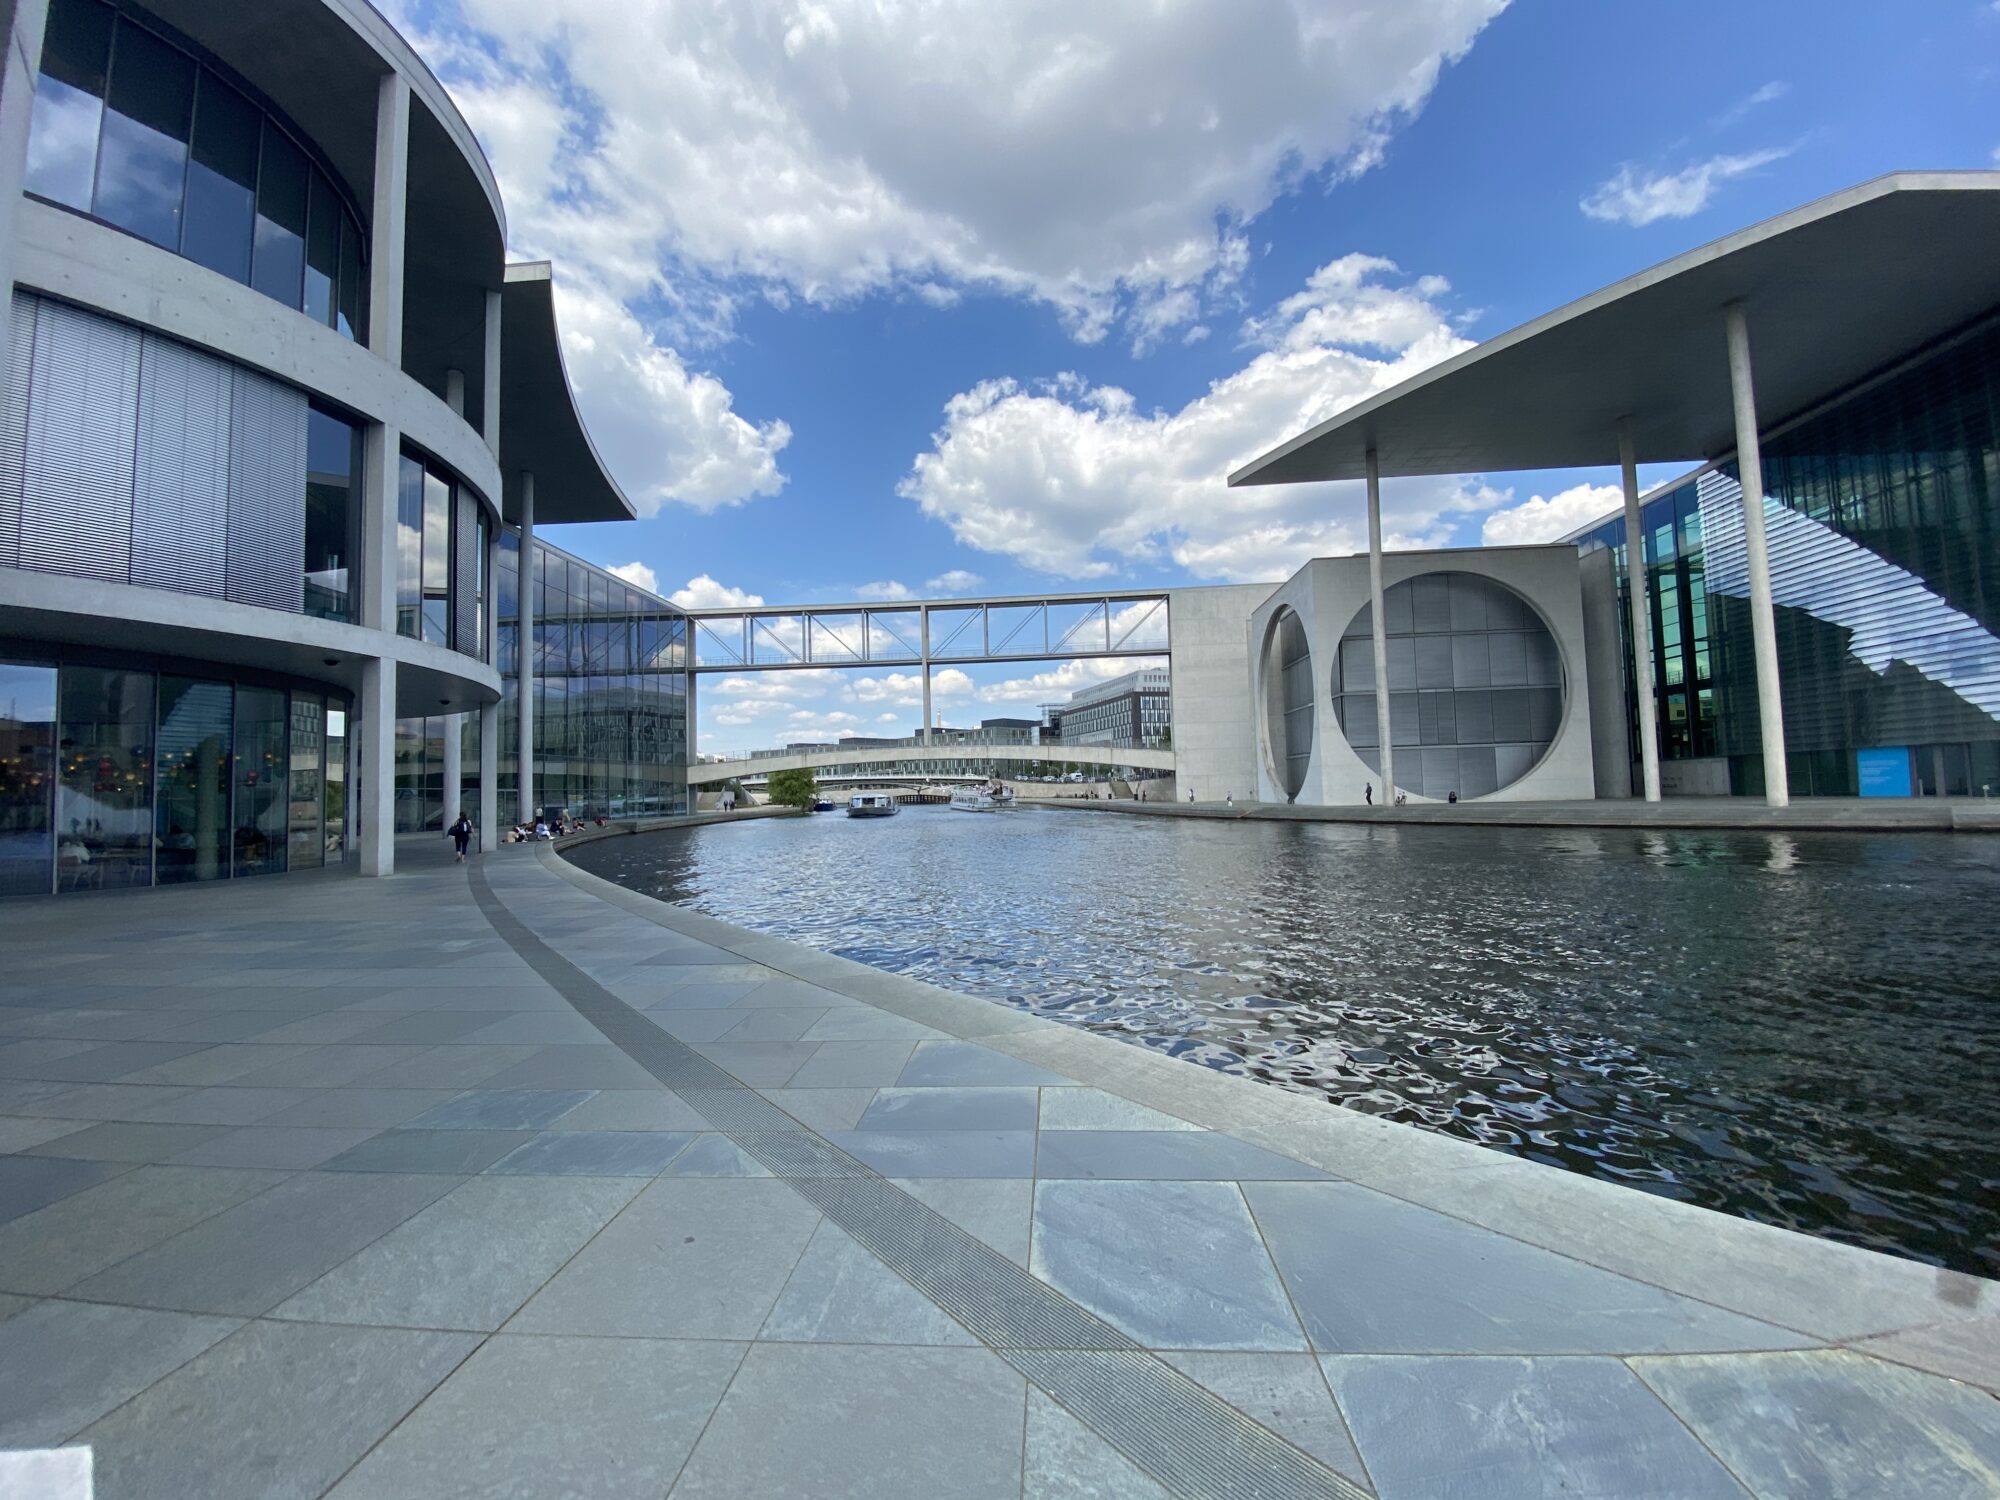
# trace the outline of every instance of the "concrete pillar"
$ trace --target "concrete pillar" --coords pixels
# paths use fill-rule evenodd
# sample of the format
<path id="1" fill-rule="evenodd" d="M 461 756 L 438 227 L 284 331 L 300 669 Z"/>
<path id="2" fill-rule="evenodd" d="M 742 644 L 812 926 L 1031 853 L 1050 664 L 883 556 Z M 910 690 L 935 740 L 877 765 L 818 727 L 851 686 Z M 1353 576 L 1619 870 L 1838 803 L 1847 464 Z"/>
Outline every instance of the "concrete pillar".
<path id="1" fill-rule="evenodd" d="M 1628 592 L 1633 660 L 1633 689 L 1637 702 L 1644 800 L 1655 803 L 1661 799 L 1656 697 L 1654 683 L 1649 587 L 1640 509 L 1635 454 L 1629 417 L 1620 417 L 1616 428 L 1622 475 L 1626 537 Z"/>
<path id="2" fill-rule="evenodd" d="M 1369 539 L 1369 575 L 1371 606 L 1373 655 L 1381 779 L 1380 800 L 1385 805 L 1393 805 L 1395 785 L 1384 602 L 1379 460 L 1372 446 L 1366 451 L 1366 474 Z"/>
<path id="3" fill-rule="evenodd" d="M 396 714 L 397 662 L 391 657 L 364 662 L 361 688 L 349 726 L 350 736 L 358 734 L 360 742 L 357 764 L 360 785 L 356 814 L 361 873 L 365 876 L 388 876 L 395 872 L 394 804 L 394 743 Z"/>
<path id="4" fill-rule="evenodd" d="M 477 835 L 479 850 L 484 851 L 498 847 L 499 792 L 498 763 L 502 703 L 497 700 L 480 708 L 479 770 L 480 806 Z M 487 584 L 485 622 L 484 659 L 497 667 L 500 661 L 498 646 L 499 628 L 498 584 L 502 529 L 497 521 L 488 529 L 488 549 L 485 573 Z"/>
<path id="5" fill-rule="evenodd" d="M 454 414 L 463 419 L 465 415 L 465 402 L 466 380 L 463 371 L 449 367 L 446 371 L 446 385 L 445 396 L 446 404 Z"/>
<path id="6" fill-rule="evenodd" d="M 932 714 L 929 619 L 927 606 L 920 606 L 920 646 L 922 689 L 922 720 L 921 743 L 927 746 L 932 743 Z"/>
<path id="7" fill-rule="evenodd" d="M 519 791 L 519 821 L 532 822 L 535 814 L 534 755 L 535 601 L 533 584 L 535 479 L 532 472 L 524 470 L 520 476 L 519 611 L 517 700 L 518 718 L 517 782 Z"/>
<path id="8" fill-rule="evenodd" d="M 463 760 L 463 719 L 459 713 L 444 715 L 441 814 L 443 828 L 449 828 L 462 810 L 463 794 L 462 764 Z"/>
<path id="9" fill-rule="evenodd" d="M 502 354 L 502 294 L 497 291 L 488 291 L 485 296 L 482 423 L 484 439 L 497 458 L 500 445 L 501 366 Z"/>
<path id="10" fill-rule="evenodd" d="M 368 349 L 399 370 L 402 362 L 404 262 L 408 190 L 408 146 L 410 98 L 407 80 L 393 72 L 382 78 L 378 90 L 374 161 L 369 278 Z"/>
<path id="11" fill-rule="evenodd" d="M 1729 357 L 1750 591 L 1750 602 L 1767 804 L 1777 809 L 1790 804 L 1781 690 L 1764 513 L 1764 496 L 1752 365 L 1745 312 L 1740 300 L 1725 307 L 1725 329 Z"/>
<path id="12" fill-rule="evenodd" d="M 13 281 L 13 251 L 16 239 L 14 222 L 23 187 L 29 134 L 46 17 L 47 0 L 13 0 L 7 35 L 5 60 L 0 62 L 0 355 L 5 353 L 9 346 Z"/>
<path id="13" fill-rule="evenodd" d="M 385 424 L 371 424 L 364 428 L 360 549 L 360 610 L 356 624 L 392 634 L 397 630 L 397 500 L 400 477 L 400 430 Z"/>

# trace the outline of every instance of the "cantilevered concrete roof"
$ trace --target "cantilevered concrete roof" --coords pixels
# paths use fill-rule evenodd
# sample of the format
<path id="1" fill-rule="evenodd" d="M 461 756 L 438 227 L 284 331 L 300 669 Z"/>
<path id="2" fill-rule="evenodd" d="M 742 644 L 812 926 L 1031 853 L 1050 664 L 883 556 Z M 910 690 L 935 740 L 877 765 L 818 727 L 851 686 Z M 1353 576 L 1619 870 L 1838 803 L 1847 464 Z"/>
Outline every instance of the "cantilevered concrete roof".
<path id="1" fill-rule="evenodd" d="M 522 470 L 535 474 L 535 524 L 633 519 L 637 512 L 603 462 L 576 407 L 566 371 L 555 317 L 551 267 L 546 261 L 506 266 L 502 303 L 501 424 L 506 519 L 519 521 Z"/>
<path id="2" fill-rule="evenodd" d="M 1617 462 L 1615 423 L 1629 414 L 1639 463 L 1698 462 L 1734 450 L 1734 424 L 1722 309 L 1733 299 L 1745 302 L 1761 428 L 1768 428 L 2000 305 L 2000 171 L 1891 174 L 1818 200 L 1660 264 L 1496 337 L 1325 421 L 1230 475 L 1231 486 L 1361 478 L 1372 446 L 1384 475 L 1463 474 Z"/>

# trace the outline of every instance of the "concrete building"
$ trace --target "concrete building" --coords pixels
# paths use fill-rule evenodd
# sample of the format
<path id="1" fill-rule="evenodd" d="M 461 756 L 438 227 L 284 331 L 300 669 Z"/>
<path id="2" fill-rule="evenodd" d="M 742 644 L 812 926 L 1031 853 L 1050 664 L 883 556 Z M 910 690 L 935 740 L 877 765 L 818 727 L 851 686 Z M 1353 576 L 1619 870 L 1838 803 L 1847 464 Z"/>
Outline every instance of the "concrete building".
<path id="1" fill-rule="evenodd" d="M 437 723 L 439 808 L 460 802 L 466 781 L 497 792 L 475 800 L 489 841 L 499 812 L 505 566 L 543 522 L 629 518 L 633 510 L 598 460 L 571 399 L 557 342 L 549 267 L 506 265 L 504 214 L 492 173 L 464 120 L 415 52 L 362 0 L 158 0 L 114 7 L 97 0 L 27 0 L 11 7 L 0 126 L 0 314 L 12 365 L 0 427 L 0 892 L 44 893 L 276 873 L 351 857 L 370 875 L 393 870 L 396 828 L 426 822 L 427 771 L 397 776 L 398 721 Z M 521 591 L 516 627 L 533 632 L 540 601 Z M 536 692 L 518 697 L 530 743 Z M 532 770 L 509 790 L 532 805 Z M 671 608 L 653 600 L 626 613 L 658 617 Z"/>
<path id="2" fill-rule="evenodd" d="M 1151 747 L 1171 742 L 1171 669 L 1162 666 L 1141 668 L 1074 692 L 1066 704 L 1047 706 L 1044 711 L 1053 741 L 1066 747 L 1111 744 L 1141 744 Z"/>

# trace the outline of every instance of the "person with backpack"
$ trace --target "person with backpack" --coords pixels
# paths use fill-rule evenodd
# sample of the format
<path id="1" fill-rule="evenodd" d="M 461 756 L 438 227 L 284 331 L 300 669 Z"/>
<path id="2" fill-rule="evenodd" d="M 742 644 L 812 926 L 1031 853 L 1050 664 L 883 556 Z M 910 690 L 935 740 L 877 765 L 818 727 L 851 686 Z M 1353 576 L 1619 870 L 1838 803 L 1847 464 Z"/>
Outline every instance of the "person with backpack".
<path id="1" fill-rule="evenodd" d="M 473 830 L 472 826 L 466 814 L 461 810 L 456 820 L 448 829 L 448 836 L 452 838 L 456 846 L 456 862 L 461 864 L 465 861 Z"/>

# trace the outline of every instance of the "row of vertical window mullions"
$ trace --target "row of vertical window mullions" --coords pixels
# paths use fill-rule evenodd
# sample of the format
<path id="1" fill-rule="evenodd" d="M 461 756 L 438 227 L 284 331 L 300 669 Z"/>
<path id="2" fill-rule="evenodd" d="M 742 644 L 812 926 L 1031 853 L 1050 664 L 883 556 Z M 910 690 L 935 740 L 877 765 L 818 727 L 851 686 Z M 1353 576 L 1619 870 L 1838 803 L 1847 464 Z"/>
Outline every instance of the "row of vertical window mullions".
<path id="1" fill-rule="evenodd" d="M 397 507 L 397 633 L 485 659 L 488 577 L 484 556 L 490 535 L 490 522 L 476 501 L 462 507 L 458 502 L 466 495 L 457 484 L 413 454 L 401 455 Z M 461 612 L 461 591 L 471 592 L 470 609 Z M 477 518 L 471 528 L 463 524 L 467 510 Z"/>
<path id="2" fill-rule="evenodd" d="M 357 219 L 345 209 L 331 181 L 263 110 L 180 49 L 94 0 L 53 0 L 45 37 L 42 85 L 35 102 L 27 190 L 102 219 L 255 289 L 351 337 L 360 336 L 363 248 Z"/>

